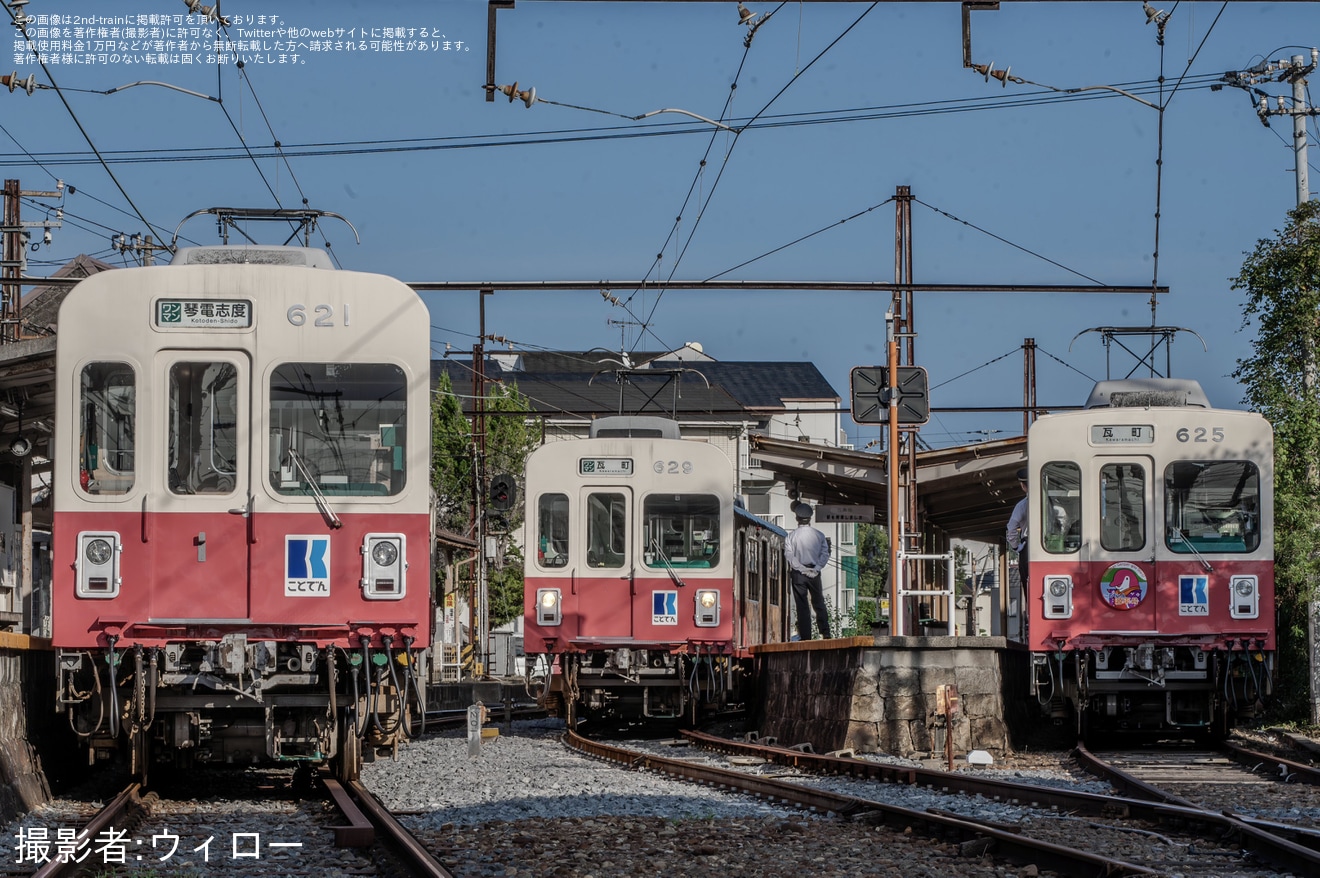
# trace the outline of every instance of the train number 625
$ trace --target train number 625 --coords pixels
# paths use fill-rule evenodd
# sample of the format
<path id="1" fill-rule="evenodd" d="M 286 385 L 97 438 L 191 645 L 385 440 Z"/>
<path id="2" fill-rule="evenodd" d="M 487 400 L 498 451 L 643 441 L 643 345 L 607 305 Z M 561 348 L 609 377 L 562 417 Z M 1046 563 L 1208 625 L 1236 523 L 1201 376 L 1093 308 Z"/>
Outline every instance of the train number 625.
<path id="1" fill-rule="evenodd" d="M 1179 442 L 1192 442 L 1201 443 L 1210 441 L 1221 442 L 1225 440 L 1225 433 L 1223 427 L 1201 427 L 1189 428 L 1185 427 L 1177 430 L 1176 437 Z"/>

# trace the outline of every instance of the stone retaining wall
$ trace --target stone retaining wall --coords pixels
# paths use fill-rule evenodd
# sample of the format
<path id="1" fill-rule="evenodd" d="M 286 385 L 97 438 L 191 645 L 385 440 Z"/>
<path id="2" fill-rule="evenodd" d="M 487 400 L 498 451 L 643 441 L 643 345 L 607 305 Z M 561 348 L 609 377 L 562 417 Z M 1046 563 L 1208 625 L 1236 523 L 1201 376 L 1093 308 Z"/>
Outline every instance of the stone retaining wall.
<path id="1" fill-rule="evenodd" d="M 761 714 L 755 721 L 761 735 L 774 735 L 782 747 L 810 741 L 816 753 L 851 748 L 860 753 L 879 752 L 908 757 L 944 753 L 944 720 L 935 696 L 940 685 L 956 685 L 960 704 L 954 723 L 953 750 L 960 755 L 979 748 L 1001 757 L 1023 739 L 1031 713 L 1028 688 L 1029 656 L 1024 646 L 1001 637 L 862 637 L 763 646 L 755 649 Z"/>

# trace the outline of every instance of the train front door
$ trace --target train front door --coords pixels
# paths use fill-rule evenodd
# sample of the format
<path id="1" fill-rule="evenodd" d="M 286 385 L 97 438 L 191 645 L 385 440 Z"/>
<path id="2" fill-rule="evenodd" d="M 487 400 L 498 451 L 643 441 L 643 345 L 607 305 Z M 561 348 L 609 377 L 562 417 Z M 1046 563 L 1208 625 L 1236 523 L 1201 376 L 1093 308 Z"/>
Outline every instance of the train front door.
<path id="1" fill-rule="evenodd" d="M 1139 632 L 1156 631 L 1155 566 L 1154 524 L 1159 511 L 1153 508 L 1154 488 L 1153 458 L 1127 455 L 1122 457 L 1102 457 L 1097 460 L 1095 493 L 1097 504 L 1098 539 L 1086 544 L 1083 558 L 1099 568 L 1099 608 L 1106 618 L 1096 623 L 1105 630 Z"/>
<path id="2" fill-rule="evenodd" d="M 633 556 L 632 491 L 627 487 L 601 485 L 583 489 L 581 508 L 585 511 L 586 565 L 577 572 L 580 616 L 578 629 L 581 636 L 600 638 L 628 638 L 633 636 L 632 608 L 636 592 L 634 580 L 636 560 Z"/>
<path id="3" fill-rule="evenodd" d="M 164 623 L 179 619 L 227 621 L 249 619 L 249 500 L 251 489 L 250 426 L 250 362 L 244 351 L 164 351 L 157 356 L 155 371 L 165 390 L 148 404 L 154 408 L 151 423 L 163 431 L 166 440 L 163 459 L 152 462 L 160 488 L 151 491 L 144 503 L 143 538 L 155 568 L 156 579 L 173 585 L 153 591 L 152 620 Z"/>

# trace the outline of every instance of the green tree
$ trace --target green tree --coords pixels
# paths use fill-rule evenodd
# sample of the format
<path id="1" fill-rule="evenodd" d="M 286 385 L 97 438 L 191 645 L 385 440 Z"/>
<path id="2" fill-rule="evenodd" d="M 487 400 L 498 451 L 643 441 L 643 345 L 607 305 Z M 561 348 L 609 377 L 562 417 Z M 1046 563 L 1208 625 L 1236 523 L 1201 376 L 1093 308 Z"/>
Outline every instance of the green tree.
<path id="1" fill-rule="evenodd" d="M 519 498 L 513 509 L 500 516 L 508 531 L 496 537 L 504 554 L 503 562 L 487 570 L 488 621 L 492 628 L 509 622 L 523 611 L 523 555 L 512 539 L 522 524 L 526 457 L 540 442 L 540 423 L 521 416 L 529 412 L 528 400 L 512 385 L 492 384 L 484 400 L 486 431 L 486 477 L 499 473 L 513 474 L 519 485 Z M 432 461 L 431 482 L 436 494 L 437 525 L 454 533 L 475 535 L 471 520 L 474 495 L 474 454 L 472 426 L 446 372 L 442 373 L 432 401 Z"/>
<path id="2" fill-rule="evenodd" d="M 1317 376 L 1316 358 L 1320 340 L 1320 203 L 1306 202 L 1289 213 L 1289 224 L 1272 239 L 1260 239 L 1233 284 L 1233 289 L 1246 291 L 1243 328 L 1256 325 L 1252 356 L 1239 360 L 1233 376 L 1245 384 L 1247 404 L 1271 421 L 1275 430 L 1275 589 L 1278 612 L 1279 666 L 1282 671 L 1277 703 L 1284 713 L 1301 717 L 1309 701 L 1308 605 L 1318 597 L 1315 584 L 1320 573 L 1320 504 L 1316 503 L 1320 452 L 1320 380 Z"/>
<path id="3" fill-rule="evenodd" d="M 487 477 L 496 473 L 514 474 L 519 486 L 518 497 L 513 509 L 505 515 L 510 535 L 518 532 L 525 518 L 525 473 L 527 456 L 540 444 L 540 419 L 530 420 L 524 416 L 530 410 L 528 401 L 513 384 L 494 386 L 486 396 L 487 454 L 486 467 Z M 500 537 L 500 543 L 504 556 L 503 565 L 487 572 L 488 618 L 492 628 L 507 623 L 523 612 L 523 554 L 511 537 Z"/>
<path id="4" fill-rule="evenodd" d="M 887 531 L 878 525 L 870 524 L 859 524 L 857 531 L 858 585 L 858 596 L 855 626 L 858 631 L 869 632 L 871 625 L 879 619 L 879 599 L 888 595 L 888 579 L 889 553 Z"/>
<path id="5" fill-rule="evenodd" d="M 471 428 L 447 373 L 442 372 L 432 398 L 432 443 L 431 484 L 436 496 L 438 526 L 453 533 L 466 534 L 470 525 L 470 514 L 473 497 L 472 477 L 473 469 Z"/>

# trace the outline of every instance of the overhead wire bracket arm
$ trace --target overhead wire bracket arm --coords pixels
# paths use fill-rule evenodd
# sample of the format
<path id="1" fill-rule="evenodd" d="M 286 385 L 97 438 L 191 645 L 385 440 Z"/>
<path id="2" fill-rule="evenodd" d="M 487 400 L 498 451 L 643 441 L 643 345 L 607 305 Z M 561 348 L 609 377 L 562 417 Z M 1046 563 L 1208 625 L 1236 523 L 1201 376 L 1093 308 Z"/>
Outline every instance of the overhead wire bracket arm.
<path id="1" fill-rule="evenodd" d="M 173 90 L 214 102 L 222 103 L 220 98 L 208 95 L 168 83 L 157 81 L 137 81 L 99 92 L 104 95 L 110 95 L 137 86 L 156 86 Z"/>

